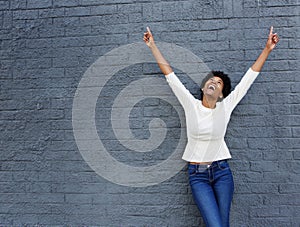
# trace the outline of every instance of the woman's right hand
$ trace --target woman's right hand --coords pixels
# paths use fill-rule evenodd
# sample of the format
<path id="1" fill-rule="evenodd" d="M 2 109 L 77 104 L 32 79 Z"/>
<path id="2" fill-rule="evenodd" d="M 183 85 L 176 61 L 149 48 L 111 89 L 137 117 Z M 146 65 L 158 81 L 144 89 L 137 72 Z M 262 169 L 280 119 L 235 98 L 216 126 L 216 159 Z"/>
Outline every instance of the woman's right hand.
<path id="1" fill-rule="evenodd" d="M 144 33 L 143 41 L 144 39 L 144 41 L 148 47 L 152 47 L 154 44 L 154 39 L 149 27 L 147 27 L 147 32 Z"/>
<path id="2" fill-rule="evenodd" d="M 279 41 L 279 37 L 278 37 L 277 33 L 273 34 L 273 26 L 271 26 L 268 38 L 266 45 L 266 49 L 271 52 L 275 47 Z"/>
<path id="3" fill-rule="evenodd" d="M 143 39 L 146 44 L 150 49 L 163 74 L 166 75 L 170 74 L 173 71 L 171 67 L 167 61 L 165 59 L 158 48 L 155 44 L 153 36 L 148 26 L 147 28 L 147 32 L 144 33 L 144 35 Z"/>

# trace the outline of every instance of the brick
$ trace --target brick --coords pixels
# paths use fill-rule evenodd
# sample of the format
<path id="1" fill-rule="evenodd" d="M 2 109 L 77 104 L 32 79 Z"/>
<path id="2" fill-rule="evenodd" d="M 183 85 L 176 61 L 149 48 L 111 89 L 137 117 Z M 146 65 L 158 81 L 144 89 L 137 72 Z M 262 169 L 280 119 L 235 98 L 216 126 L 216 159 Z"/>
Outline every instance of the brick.
<path id="1" fill-rule="evenodd" d="M 262 217 L 257 218 L 254 218 L 250 221 L 256 226 L 278 226 L 282 227 L 287 226 L 293 226 L 288 218 L 280 217 Z"/>
<path id="2" fill-rule="evenodd" d="M 47 38 L 62 37 L 64 34 L 64 28 L 59 27 L 55 27 L 55 25 L 50 25 L 46 27 L 44 27 L 39 29 L 39 37 L 35 37 L 38 38 Z"/>
<path id="3" fill-rule="evenodd" d="M 281 216 L 285 217 L 283 216 L 289 217 L 290 213 L 291 214 L 296 217 L 297 216 L 299 216 L 299 207 L 300 209 L 299 205 L 295 208 L 297 209 L 294 209 L 288 206 L 280 206 L 280 216 Z"/>
<path id="4" fill-rule="evenodd" d="M 184 3 L 178 2 L 166 2 L 162 3 L 162 10 L 163 20 L 170 21 L 174 20 L 178 20 L 183 19 L 182 12 L 180 9 L 182 8 L 182 4 Z"/>
<path id="5" fill-rule="evenodd" d="M 80 0 L 80 4 L 83 5 L 99 5 L 99 1 L 97 0 Z M 130 3 L 134 2 L 131 0 L 114 0 L 109 3 L 112 4 L 112 3 L 117 5 L 118 3 L 123 4 Z"/>
<path id="6" fill-rule="evenodd" d="M 80 2 L 79 0 L 67 0 L 69 1 L 61 0 L 56 0 L 54 1 L 53 2 L 53 6 L 56 7 L 70 7 L 79 6 Z"/>
<path id="7" fill-rule="evenodd" d="M 259 15 L 262 16 L 268 17 L 269 15 L 286 16 L 294 15 L 297 9 L 297 7 L 293 6 L 286 6 L 284 7 L 264 7 L 260 8 L 260 12 Z"/>
<path id="8" fill-rule="evenodd" d="M 39 18 L 56 18 L 63 17 L 64 15 L 64 9 L 58 8 L 60 9 L 40 9 L 39 12 Z"/>
<path id="9" fill-rule="evenodd" d="M 256 139 L 248 139 L 248 143 L 250 148 L 255 149 L 267 150 L 268 149 L 273 149 L 275 148 L 275 144 L 273 139 L 269 138 L 263 139 L 265 138 L 262 138 L 258 140 Z"/>
<path id="10" fill-rule="evenodd" d="M 275 150 L 273 151 L 268 152 L 268 151 L 263 152 L 264 160 L 291 160 L 293 159 L 293 155 L 292 151 L 288 151 L 285 153 L 277 152 L 277 150 Z"/>
<path id="11" fill-rule="evenodd" d="M 28 0 L 27 2 L 27 6 L 28 10 L 30 8 L 51 8 L 52 4 L 52 0 Z"/>
<path id="12" fill-rule="evenodd" d="M 37 19 L 38 17 L 38 11 L 34 10 L 17 10 L 19 11 L 14 11 L 13 14 L 13 19 L 20 20 L 33 19 Z"/>
<path id="13" fill-rule="evenodd" d="M 232 8 L 233 1 L 223 1 L 223 8 L 224 6 L 223 10 L 223 14 L 224 18 L 232 18 L 233 16 L 233 6 Z"/>
<path id="14" fill-rule="evenodd" d="M 70 17 L 71 16 L 83 16 L 90 15 L 90 11 L 92 10 L 88 7 L 75 7 L 73 8 L 67 8 L 65 11 L 65 15 Z"/>
<path id="15" fill-rule="evenodd" d="M 239 189 L 237 189 L 237 193 L 242 193 L 240 192 L 247 193 L 262 194 L 274 193 L 278 193 L 278 185 L 274 183 L 266 183 L 268 184 L 262 183 L 248 183 L 247 185 L 245 184 L 241 184 L 239 185 Z"/>
<path id="16" fill-rule="evenodd" d="M 7 1 L 0 1 L 0 10 L 8 10 L 9 8 L 9 2 Z"/>
<path id="17" fill-rule="evenodd" d="M 298 143 L 299 145 L 299 140 L 296 138 L 290 138 L 288 139 L 277 139 L 277 146 L 280 148 L 287 149 L 296 148 L 297 146 Z"/>
<path id="18" fill-rule="evenodd" d="M 118 13 L 124 14 L 141 13 L 142 13 L 142 5 L 138 3 L 134 3 L 132 4 L 118 4 L 117 7 Z M 103 8 L 105 9 L 105 5 Z"/>
<path id="19" fill-rule="evenodd" d="M 102 5 L 100 6 L 96 6 L 91 8 L 91 15 L 101 15 L 112 14 L 117 13 L 117 6 L 115 5 Z M 135 11 L 134 9 L 133 12 Z"/>
<path id="20" fill-rule="evenodd" d="M 162 14 L 162 4 L 156 4 L 148 3 L 144 3 L 142 6 L 143 19 L 148 22 L 158 21 L 162 20 L 163 15 Z"/>
<path id="21" fill-rule="evenodd" d="M 243 15 L 243 2 L 239 1 L 240 2 L 234 1 L 232 3 L 233 13 L 233 17 L 242 17 Z"/>
<path id="22" fill-rule="evenodd" d="M 258 217 L 271 217 L 279 215 L 280 212 L 278 207 L 254 207 L 256 208 L 252 208 L 250 211 L 251 216 Z"/>
<path id="23" fill-rule="evenodd" d="M 217 1 L 207 1 L 203 6 L 203 17 L 206 18 L 222 18 L 223 16 L 223 2 Z"/>
<path id="24" fill-rule="evenodd" d="M 26 9 L 26 1 L 25 1 L 14 0 L 10 1 L 10 8 L 13 9 Z"/>
<path id="25" fill-rule="evenodd" d="M 279 185 L 279 189 L 280 193 L 285 194 L 292 194 L 299 193 L 299 186 L 300 188 L 299 184 L 295 184 L 287 183 L 288 184 L 283 184 Z"/>
<path id="26" fill-rule="evenodd" d="M 277 162 L 273 161 L 258 161 L 256 162 L 250 162 L 250 170 L 256 172 L 275 172 L 279 170 L 279 166 Z"/>

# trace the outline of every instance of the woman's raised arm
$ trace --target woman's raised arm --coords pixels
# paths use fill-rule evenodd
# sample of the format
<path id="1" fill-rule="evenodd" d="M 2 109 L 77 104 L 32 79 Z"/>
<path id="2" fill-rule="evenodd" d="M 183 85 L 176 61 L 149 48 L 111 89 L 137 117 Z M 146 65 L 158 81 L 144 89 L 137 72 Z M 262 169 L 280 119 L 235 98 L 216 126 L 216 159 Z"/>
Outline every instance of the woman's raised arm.
<path id="1" fill-rule="evenodd" d="M 253 71 L 260 72 L 264 64 L 272 50 L 274 49 L 276 45 L 279 41 L 279 37 L 278 37 L 277 33 L 273 34 L 273 27 L 271 27 L 270 30 L 267 42 L 265 47 L 255 62 L 251 67 Z"/>
<path id="2" fill-rule="evenodd" d="M 144 35 L 143 39 L 152 52 L 153 55 L 157 62 L 159 67 L 164 75 L 167 75 L 174 71 L 173 70 L 167 61 L 165 59 L 156 45 L 152 34 L 149 28 L 150 27 L 147 27 L 147 31 Z"/>

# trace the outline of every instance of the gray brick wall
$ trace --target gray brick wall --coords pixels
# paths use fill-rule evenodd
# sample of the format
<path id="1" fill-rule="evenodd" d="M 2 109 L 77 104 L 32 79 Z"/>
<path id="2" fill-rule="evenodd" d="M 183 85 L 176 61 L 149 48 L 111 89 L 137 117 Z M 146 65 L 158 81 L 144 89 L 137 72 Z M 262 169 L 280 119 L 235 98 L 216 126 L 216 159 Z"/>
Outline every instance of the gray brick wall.
<path id="1" fill-rule="evenodd" d="M 204 226 L 190 193 L 185 168 L 164 182 L 149 187 L 134 187 L 122 186 L 105 179 L 94 171 L 83 158 L 74 138 L 72 122 L 72 107 L 78 85 L 87 69 L 100 57 L 120 46 L 141 41 L 146 25 L 151 27 L 157 41 L 174 43 L 192 52 L 204 61 L 209 68 L 224 71 L 230 75 L 235 85 L 242 75 L 257 57 L 265 43 L 269 28 L 272 24 L 280 36 L 281 42 L 271 55 L 261 74 L 233 114 L 226 138 L 234 159 L 230 160 L 235 180 L 235 192 L 231 215 L 231 226 L 300 226 L 299 131 L 300 126 L 299 34 L 299 2 L 295 0 L 254 1 L 246 0 L 235 1 L 231 0 L 216 1 L 212 0 L 155 1 L 113 0 L 104 1 L 88 0 L 0 0 L 0 7 L 0 151 L 0 226 L 179 226 Z M 158 99 L 146 99 L 133 107 L 129 117 L 131 130 L 138 140 L 150 137 L 149 122 L 156 117 L 162 118 L 168 129 L 167 136 L 161 146 L 155 150 L 143 153 L 129 151 L 116 139 L 110 123 L 110 109 L 114 98 L 130 83 L 138 79 L 156 76 L 161 78 L 161 86 L 152 86 L 152 92 L 171 94 L 155 64 L 145 63 L 128 67 L 117 73 L 108 83 L 98 100 L 95 120 L 99 136 L 112 156 L 119 161 L 134 166 L 144 166 L 156 164 L 166 159 L 172 154 L 180 136 L 180 123 L 175 109 L 169 104 Z M 190 90 L 196 92 L 198 88 L 187 76 L 181 76 L 182 80 Z M 114 175 L 123 172 L 121 168 L 115 170 Z"/>

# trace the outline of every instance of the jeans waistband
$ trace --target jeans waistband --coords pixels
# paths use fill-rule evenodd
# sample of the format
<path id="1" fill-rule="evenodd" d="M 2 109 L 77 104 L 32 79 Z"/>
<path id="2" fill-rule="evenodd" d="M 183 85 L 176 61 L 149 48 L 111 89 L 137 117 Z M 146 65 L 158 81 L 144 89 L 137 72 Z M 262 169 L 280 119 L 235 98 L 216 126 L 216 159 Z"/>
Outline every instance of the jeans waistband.
<path id="1" fill-rule="evenodd" d="M 227 159 L 223 159 L 225 160 L 220 160 L 212 162 L 210 165 L 202 164 L 193 164 L 189 163 L 190 166 L 206 166 L 207 168 L 211 168 L 219 166 L 219 164 L 226 162 L 227 162 Z"/>

